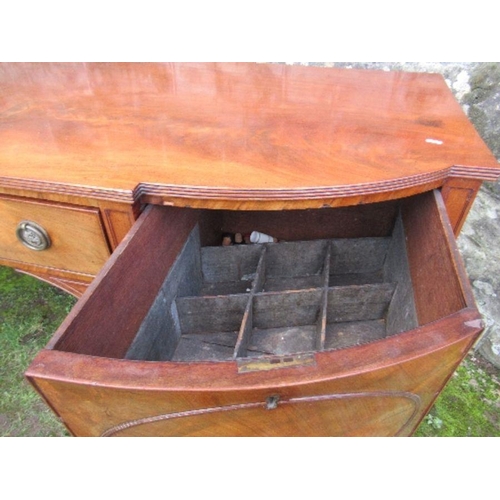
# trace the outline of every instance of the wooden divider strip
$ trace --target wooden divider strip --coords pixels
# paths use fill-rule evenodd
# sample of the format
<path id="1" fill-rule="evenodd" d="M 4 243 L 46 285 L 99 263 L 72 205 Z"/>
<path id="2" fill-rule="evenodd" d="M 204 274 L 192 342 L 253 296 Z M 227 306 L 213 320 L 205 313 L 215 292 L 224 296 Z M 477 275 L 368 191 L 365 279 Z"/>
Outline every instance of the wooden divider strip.
<path id="1" fill-rule="evenodd" d="M 317 324 L 317 330 L 316 349 L 320 351 L 324 350 L 325 346 L 327 316 L 328 287 L 329 288 L 330 263 L 331 259 L 331 242 L 328 242 L 325 257 L 323 269 L 323 276 L 322 295 L 320 307 Z"/>
<path id="2" fill-rule="evenodd" d="M 248 299 L 244 315 L 242 321 L 234 351 L 233 357 L 234 359 L 246 356 L 247 352 L 247 347 L 250 339 L 253 326 L 253 298 L 256 293 L 262 291 L 265 280 L 265 271 L 266 247 L 263 247 L 257 268 L 256 273 Z"/>

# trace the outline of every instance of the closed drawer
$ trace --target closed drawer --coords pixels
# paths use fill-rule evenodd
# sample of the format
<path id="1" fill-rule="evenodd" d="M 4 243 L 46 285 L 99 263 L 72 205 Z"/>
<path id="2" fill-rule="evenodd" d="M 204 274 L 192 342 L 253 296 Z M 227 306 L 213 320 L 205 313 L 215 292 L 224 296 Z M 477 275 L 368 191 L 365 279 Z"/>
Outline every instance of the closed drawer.
<path id="1" fill-rule="evenodd" d="M 4 197 L 0 197 L 0 259 L 7 265 L 22 267 L 22 263 L 92 275 L 96 275 L 111 254 L 109 250 L 98 209 L 87 207 L 82 207 Z M 40 240 L 46 238 L 46 248 L 41 250 L 37 249 Z M 26 245 L 19 239 L 24 237 Z"/>
<path id="2" fill-rule="evenodd" d="M 26 375 L 75 435 L 408 435 L 413 431 L 482 328 L 439 191 L 398 201 L 340 209 L 269 213 L 257 212 L 205 211 L 149 206 L 45 349 L 35 358 Z M 252 228 L 268 233 L 282 240 L 278 243 L 221 247 L 222 231 L 247 232 Z"/>

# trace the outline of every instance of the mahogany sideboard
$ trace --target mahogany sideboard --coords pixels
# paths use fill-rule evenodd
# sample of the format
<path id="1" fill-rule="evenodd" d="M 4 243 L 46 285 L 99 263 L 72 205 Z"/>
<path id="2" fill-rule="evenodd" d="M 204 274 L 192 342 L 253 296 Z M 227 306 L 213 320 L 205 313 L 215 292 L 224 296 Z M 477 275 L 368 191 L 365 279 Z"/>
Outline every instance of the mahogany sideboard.
<path id="1" fill-rule="evenodd" d="M 25 375 L 73 435 L 262 436 L 411 435 L 480 333 L 482 325 L 455 241 L 482 182 L 498 179 L 500 167 L 463 112 L 439 74 L 334 69 L 266 64 L 50 64 L 0 64 L 0 264 L 34 275 L 81 298 Z M 255 231 L 274 236 L 278 243 L 221 246 L 223 235 Z"/>

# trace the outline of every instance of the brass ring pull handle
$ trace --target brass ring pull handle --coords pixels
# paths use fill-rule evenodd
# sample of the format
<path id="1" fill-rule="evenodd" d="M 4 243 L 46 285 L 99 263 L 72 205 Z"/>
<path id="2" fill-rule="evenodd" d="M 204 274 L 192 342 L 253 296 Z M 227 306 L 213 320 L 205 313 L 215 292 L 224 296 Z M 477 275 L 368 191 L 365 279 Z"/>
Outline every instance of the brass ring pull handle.
<path id="1" fill-rule="evenodd" d="M 21 243 L 28 248 L 33 250 L 40 251 L 48 249 L 51 245 L 51 241 L 49 236 L 45 229 L 35 222 L 29 221 L 23 221 L 18 224 L 16 231 L 16 236 Z"/>

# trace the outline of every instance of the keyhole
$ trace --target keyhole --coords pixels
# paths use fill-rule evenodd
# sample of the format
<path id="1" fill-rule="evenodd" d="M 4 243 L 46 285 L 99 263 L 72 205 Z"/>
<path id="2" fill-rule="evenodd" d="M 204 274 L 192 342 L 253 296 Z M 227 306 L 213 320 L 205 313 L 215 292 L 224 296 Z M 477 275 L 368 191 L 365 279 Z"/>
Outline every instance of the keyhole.
<path id="1" fill-rule="evenodd" d="M 268 410 L 272 410 L 277 408 L 280 397 L 276 395 L 272 396 L 270 396 L 266 398 L 266 409 Z"/>

